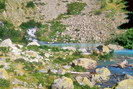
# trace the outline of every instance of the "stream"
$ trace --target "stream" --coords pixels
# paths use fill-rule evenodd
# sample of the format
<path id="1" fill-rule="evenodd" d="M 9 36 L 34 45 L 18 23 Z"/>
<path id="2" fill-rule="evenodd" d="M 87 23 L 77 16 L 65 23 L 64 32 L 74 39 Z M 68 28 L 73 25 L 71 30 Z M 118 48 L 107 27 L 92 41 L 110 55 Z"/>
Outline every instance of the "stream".
<path id="1" fill-rule="evenodd" d="M 124 79 L 126 74 L 127 75 L 133 76 L 133 66 L 131 67 L 122 68 L 113 66 L 110 65 L 116 65 L 116 64 L 121 62 L 125 60 L 127 60 L 129 64 L 133 64 L 133 50 L 129 50 L 125 49 L 123 50 L 115 50 L 113 56 L 112 60 L 106 60 L 98 61 L 98 65 L 97 68 L 105 67 L 109 69 L 110 70 L 112 75 L 110 79 L 107 83 L 102 83 L 97 85 L 102 85 L 104 87 L 109 87 L 113 86 L 118 82 Z M 35 33 L 38 30 L 35 28 L 31 28 L 33 29 L 29 29 L 27 32 L 29 36 L 28 40 L 29 39 L 31 41 L 35 41 L 39 43 L 40 45 L 44 45 L 58 47 L 69 47 L 84 48 L 90 48 L 90 50 L 98 46 L 98 45 L 102 45 L 102 43 L 97 44 L 83 43 L 52 43 L 40 41 L 38 41 L 36 36 Z"/>

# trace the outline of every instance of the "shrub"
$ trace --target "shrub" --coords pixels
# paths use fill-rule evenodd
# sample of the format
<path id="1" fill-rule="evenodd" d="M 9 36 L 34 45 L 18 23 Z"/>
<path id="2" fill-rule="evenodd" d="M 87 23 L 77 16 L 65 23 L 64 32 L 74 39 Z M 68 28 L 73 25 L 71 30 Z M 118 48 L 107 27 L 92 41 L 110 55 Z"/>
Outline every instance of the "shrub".
<path id="1" fill-rule="evenodd" d="M 8 53 L 9 52 L 9 48 L 7 47 L 0 47 L 0 51 L 4 53 Z"/>
<path id="2" fill-rule="evenodd" d="M 67 11 L 68 16 L 69 15 L 76 15 L 80 14 L 83 9 L 85 8 L 86 4 L 87 3 L 76 2 L 74 2 L 67 5 L 68 8 Z"/>
<path id="3" fill-rule="evenodd" d="M 126 12 L 126 10 L 124 10 L 126 7 L 125 3 L 126 5 L 126 1 L 122 0 L 101 0 L 101 11 L 111 11 L 108 16 L 108 17 L 111 16 L 115 15 L 117 12 Z"/>
<path id="4" fill-rule="evenodd" d="M 80 66 L 75 65 L 74 67 L 73 65 L 74 70 L 77 72 L 86 72 L 86 69 Z"/>
<path id="5" fill-rule="evenodd" d="M 10 38 L 12 41 L 17 42 L 22 42 L 24 40 L 24 36 L 23 32 L 19 31 L 20 30 L 15 30 L 13 24 L 7 21 L 2 22 L 4 23 L 4 26 L 0 26 L 0 37 L 1 39 L 5 39 Z"/>
<path id="6" fill-rule="evenodd" d="M 36 27 L 41 28 L 42 26 L 42 24 L 38 22 L 36 22 L 33 20 L 29 20 L 28 22 L 24 22 L 19 26 L 23 29 L 27 29 Z"/>
<path id="7" fill-rule="evenodd" d="M 5 11 L 6 5 L 6 0 L 0 0 L 0 11 L 1 13 L 4 9 Z"/>
<path id="8" fill-rule="evenodd" d="M 9 87 L 10 85 L 10 81 L 9 81 L 5 79 L 0 78 L 0 88 L 5 89 Z"/>
<path id="9" fill-rule="evenodd" d="M 33 1 L 29 1 L 29 3 L 28 1 L 26 7 L 31 8 L 35 8 L 35 5 Z"/>
<path id="10" fill-rule="evenodd" d="M 116 43 L 122 46 L 123 46 L 128 49 L 133 49 L 133 29 L 129 29 L 128 31 L 123 34 L 118 36 L 114 39 L 113 40 L 112 42 Z"/>

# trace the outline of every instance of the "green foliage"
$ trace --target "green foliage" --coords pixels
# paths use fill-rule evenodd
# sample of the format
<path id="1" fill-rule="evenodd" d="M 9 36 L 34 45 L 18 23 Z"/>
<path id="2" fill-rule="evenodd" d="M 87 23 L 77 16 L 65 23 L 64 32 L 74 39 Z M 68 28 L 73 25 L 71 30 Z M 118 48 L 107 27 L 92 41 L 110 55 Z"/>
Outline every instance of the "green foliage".
<path id="1" fill-rule="evenodd" d="M 75 65 L 74 67 L 73 65 L 74 70 L 77 72 L 84 72 L 88 71 L 84 68 L 80 66 Z"/>
<path id="2" fill-rule="evenodd" d="M 26 7 L 31 8 L 35 8 L 35 3 L 33 1 L 29 1 L 29 3 L 28 1 Z"/>
<path id="3" fill-rule="evenodd" d="M 0 78 L 0 89 L 3 88 L 1 89 L 5 89 L 9 87 L 10 87 L 10 81 L 9 81 L 5 79 Z"/>
<path id="4" fill-rule="evenodd" d="M 80 14 L 83 9 L 85 8 L 86 4 L 87 3 L 78 2 L 74 2 L 67 5 L 68 8 L 67 11 L 68 16 L 69 15 L 76 15 Z"/>
<path id="5" fill-rule="evenodd" d="M 128 49 L 133 49 L 133 29 L 128 29 L 130 30 L 126 30 L 128 31 L 123 34 L 118 36 L 114 39 L 111 41 L 114 43 L 116 43 Z"/>
<path id="6" fill-rule="evenodd" d="M 85 85 L 80 85 L 78 82 L 74 81 L 74 89 L 101 89 L 95 86 L 91 88 L 89 86 Z"/>
<path id="7" fill-rule="evenodd" d="M 0 47 L 0 51 L 4 53 L 8 53 L 9 52 L 9 48 L 7 47 Z"/>
<path id="8" fill-rule="evenodd" d="M 6 0 L 0 0 L 0 11 L 1 13 L 4 9 L 5 11 L 6 5 Z"/>
<path id="9" fill-rule="evenodd" d="M 64 57 L 65 56 L 60 56 L 54 60 L 53 61 L 54 63 L 63 64 L 64 65 L 69 63 L 76 59 L 81 58 L 82 58 L 82 56 L 80 52 L 75 52 L 71 55 L 68 55 Z"/>
<path id="10" fill-rule="evenodd" d="M 113 56 L 113 52 L 109 53 L 105 53 L 102 55 L 98 55 L 98 59 L 101 60 L 111 60 L 109 59 Z"/>
<path id="11" fill-rule="evenodd" d="M 0 37 L 1 39 L 5 39 L 9 38 L 13 41 L 16 42 L 20 42 L 24 41 L 24 36 L 23 32 L 19 31 L 20 30 L 15 30 L 15 29 L 12 23 L 11 23 L 7 21 L 3 21 L 4 25 L 5 26 L 0 26 Z"/>
<path id="12" fill-rule="evenodd" d="M 126 1 L 124 0 L 101 0 L 101 9 L 99 10 L 104 11 L 112 11 L 106 16 L 108 17 L 113 16 L 118 12 L 126 12 L 126 10 L 124 10 L 126 7 L 125 3 L 126 5 Z"/>
<path id="13" fill-rule="evenodd" d="M 19 26 L 23 29 L 27 29 L 36 27 L 41 28 L 42 26 L 42 24 L 38 22 L 36 22 L 33 20 L 29 20 L 28 22 L 24 22 Z"/>

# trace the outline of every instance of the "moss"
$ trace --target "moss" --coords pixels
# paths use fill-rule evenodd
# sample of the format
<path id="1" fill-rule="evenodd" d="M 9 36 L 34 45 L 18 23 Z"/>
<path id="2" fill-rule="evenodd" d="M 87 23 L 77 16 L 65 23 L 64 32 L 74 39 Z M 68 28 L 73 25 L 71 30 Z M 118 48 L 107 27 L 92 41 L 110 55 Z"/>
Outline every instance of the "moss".
<path id="1" fill-rule="evenodd" d="M 33 1 L 29 1 L 29 3 L 28 1 L 26 7 L 31 8 L 35 8 L 35 3 Z"/>
<path id="2" fill-rule="evenodd" d="M 6 9 L 6 0 L 0 0 L 0 13 Z"/>
<path id="3" fill-rule="evenodd" d="M 6 89 L 10 87 L 10 81 L 9 81 L 5 79 L 1 79 L 0 77 L 0 89 Z"/>
<path id="4" fill-rule="evenodd" d="M 67 11 L 68 16 L 69 15 L 76 15 L 80 14 L 83 9 L 85 8 L 86 4 L 87 3 L 78 2 L 74 2 L 67 5 L 68 8 Z"/>

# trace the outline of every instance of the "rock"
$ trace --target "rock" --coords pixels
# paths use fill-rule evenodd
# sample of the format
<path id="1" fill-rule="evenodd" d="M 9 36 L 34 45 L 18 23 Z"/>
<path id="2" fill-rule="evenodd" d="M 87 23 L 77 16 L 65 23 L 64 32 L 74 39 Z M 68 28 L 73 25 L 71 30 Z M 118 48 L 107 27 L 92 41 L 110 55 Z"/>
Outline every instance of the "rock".
<path id="1" fill-rule="evenodd" d="M 108 47 L 113 50 L 121 50 L 125 48 L 119 45 L 109 44 Z"/>
<path id="2" fill-rule="evenodd" d="M 11 40 L 9 39 L 7 39 L 5 40 L 0 43 L 0 47 L 13 47 L 14 46 Z"/>
<path id="3" fill-rule="evenodd" d="M 127 80 L 120 81 L 116 87 L 115 89 L 133 89 L 133 79 L 125 79 Z"/>
<path id="4" fill-rule="evenodd" d="M 89 87 L 93 87 L 95 85 L 86 77 L 84 77 L 83 80 L 83 84 L 89 86 Z"/>
<path id="5" fill-rule="evenodd" d="M 96 82 L 104 82 L 109 80 L 111 73 L 108 68 L 102 67 L 104 68 L 98 68 L 94 71 L 96 71 L 96 74 L 92 75 L 92 80 Z"/>
<path id="6" fill-rule="evenodd" d="M 69 78 L 65 77 L 61 77 L 63 78 L 59 78 L 55 80 L 54 79 L 54 84 L 52 85 L 52 89 L 74 89 L 73 81 Z"/>
<path id="7" fill-rule="evenodd" d="M 66 72 L 67 71 L 63 69 L 59 69 L 58 72 L 58 74 L 64 75 Z"/>
<path id="8" fill-rule="evenodd" d="M 122 68 L 123 68 L 127 67 L 128 63 L 128 61 L 126 60 L 122 62 L 117 65 Z"/>
<path id="9" fill-rule="evenodd" d="M 61 49 L 68 50 L 76 51 L 76 48 L 74 47 L 64 47 Z"/>
<path id="10" fill-rule="evenodd" d="M 133 79 L 133 76 L 126 74 L 125 77 L 127 79 Z"/>
<path id="11" fill-rule="evenodd" d="M 45 57 L 49 58 L 51 55 L 48 53 L 43 54 L 45 55 Z"/>
<path id="12" fill-rule="evenodd" d="M 40 46 L 40 44 L 38 44 L 38 43 L 34 41 L 34 42 L 29 43 L 27 46 L 32 46 L 32 45 L 36 46 Z"/>
<path id="13" fill-rule="evenodd" d="M 0 78 L 7 79 L 9 79 L 9 76 L 6 70 L 2 68 L 0 68 Z"/>
<path id="14" fill-rule="evenodd" d="M 94 60 L 86 58 L 80 58 L 76 60 L 72 63 L 74 63 L 76 65 L 84 67 L 86 69 L 92 69 L 96 68 L 97 64 L 98 63 Z"/>
<path id="15" fill-rule="evenodd" d="M 90 87 L 93 87 L 94 85 L 94 83 L 93 83 L 86 77 L 77 76 L 76 79 L 77 82 L 81 85 L 86 85 Z"/>
<path id="16" fill-rule="evenodd" d="M 109 53 L 110 51 L 110 50 L 108 46 L 100 45 L 96 47 L 98 52 L 96 53 Z"/>

